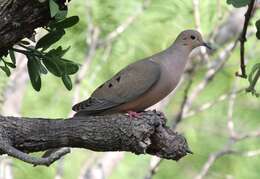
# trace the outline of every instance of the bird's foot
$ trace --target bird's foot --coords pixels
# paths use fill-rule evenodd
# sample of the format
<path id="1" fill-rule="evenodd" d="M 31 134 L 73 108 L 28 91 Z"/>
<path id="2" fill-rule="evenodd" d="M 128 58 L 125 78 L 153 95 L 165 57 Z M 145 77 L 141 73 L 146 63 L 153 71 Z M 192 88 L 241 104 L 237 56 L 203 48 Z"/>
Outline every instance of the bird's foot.
<path id="1" fill-rule="evenodd" d="M 141 116 L 141 113 L 140 113 L 133 111 L 127 111 L 128 116 L 131 118 L 137 118 Z"/>

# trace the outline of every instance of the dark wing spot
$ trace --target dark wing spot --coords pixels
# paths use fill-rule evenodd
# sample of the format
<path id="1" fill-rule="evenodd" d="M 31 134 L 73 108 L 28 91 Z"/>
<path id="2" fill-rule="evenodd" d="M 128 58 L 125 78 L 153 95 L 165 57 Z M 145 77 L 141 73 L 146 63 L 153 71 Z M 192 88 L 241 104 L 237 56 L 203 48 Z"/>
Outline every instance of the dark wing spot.
<path id="1" fill-rule="evenodd" d="M 116 79 L 117 82 L 120 82 L 121 76 L 118 76 Z"/>
<path id="2" fill-rule="evenodd" d="M 111 88 L 113 86 L 112 83 L 109 83 L 108 87 Z"/>

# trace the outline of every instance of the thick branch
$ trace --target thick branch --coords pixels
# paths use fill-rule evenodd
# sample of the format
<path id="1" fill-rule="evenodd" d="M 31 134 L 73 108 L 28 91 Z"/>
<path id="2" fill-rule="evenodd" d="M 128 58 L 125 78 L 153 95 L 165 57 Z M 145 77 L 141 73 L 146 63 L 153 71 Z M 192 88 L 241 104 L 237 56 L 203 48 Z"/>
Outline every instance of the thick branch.
<path id="1" fill-rule="evenodd" d="M 17 158 L 33 164 L 50 165 L 55 159 L 60 157 L 60 155 L 55 156 L 55 154 L 47 160 L 34 162 L 35 160 L 30 159 L 27 153 L 48 150 L 46 149 L 65 147 L 71 147 L 84 148 L 96 151 L 128 151 L 137 154 L 144 154 L 146 153 L 168 159 L 178 160 L 190 152 L 186 141 L 184 137 L 174 132 L 165 125 L 166 120 L 160 115 L 154 112 L 149 111 L 141 114 L 143 115 L 139 118 L 135 118 L 133 119 L 123 114 L 119 114 L 103 116 L 90 116 L 82 118 L 71 118 L 71 120 L 56 119 L 56 120 L 33 118 L 0 117 L 0 151 L 3 155 L 6 153 Z"/>

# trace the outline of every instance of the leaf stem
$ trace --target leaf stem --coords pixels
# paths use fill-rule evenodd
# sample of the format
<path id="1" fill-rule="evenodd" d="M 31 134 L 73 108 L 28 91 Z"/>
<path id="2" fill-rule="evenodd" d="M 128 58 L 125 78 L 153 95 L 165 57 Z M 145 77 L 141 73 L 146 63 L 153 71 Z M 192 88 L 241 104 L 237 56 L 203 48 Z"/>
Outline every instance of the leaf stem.
<path id="1" fill-rule="evenodd" d="M 244 45 L 247 40 L 246 36 L 247 32 L 248 25 L 251 17 L 255 2 L 255 0 L 251 0 L 248 6 L 247 12 L 245 14 L 245 19 L 243 29 L 241 34 L 239 38 L 240 44 L 240 65 L 241 73 L 240 75 L 237 71 L 236 75 L 243 78 L 247 78 L 246 69 L 244 53 L 245 50 Z"/>

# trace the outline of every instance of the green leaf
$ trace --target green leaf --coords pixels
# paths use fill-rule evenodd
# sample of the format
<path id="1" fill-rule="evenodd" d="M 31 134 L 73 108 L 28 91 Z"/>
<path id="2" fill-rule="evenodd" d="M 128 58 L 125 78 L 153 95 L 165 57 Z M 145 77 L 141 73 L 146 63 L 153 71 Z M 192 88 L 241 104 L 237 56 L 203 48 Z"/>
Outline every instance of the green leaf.
<path id="1" fill-rule="evenodd" d="M 66 74 L 62 76 L 62 80 L 65 86 L 68 90 L 71 90 L 72 88 L 72 83 L 71 78 L 67 75 Z"/>
<path id="2" fill-rule="evenodd" d="M 253 82 L 253 78 L 258 69 L 260 69 L 260 63 L 255 64 L 252 68 L 250 74 L 249 72 L 248 80 L 250 84 Z"/>
<path id="3" fill-rule="evenodd" d="M 16 63 L 16 58 L 13 50 L 10 49 L 9 52 L 10 57 L 12 62 L 13 62 L 14 66 Z"/>
<path id="4" fill-rule="evenodd" d="M 61 59 L 60 62 L 63 67 L 64 70 L 66 74 L 70 75 L 74 74 L 79 70 L 79 66 L 78 64 L 71 61 L 65 59 Z"/>
<path id="5" fill-rule="evenodd" d="M 51 17 L 54 17 L 60 10 L 59 9 L 59 5 L 53 0 L 49 0 L 49 5 Z"/>
<path id="6" fill-rule="evenodd" d="M 257 20 L 256 24 L 255 24 L 257 29 L 256 36 L 260 41 L 260 19 L 258 20 Z"/>
<path id="7" fill-rule="evenodd" d="M 73 26 L 79 22 L 79 17 L 77 16 L 72 16 L 70 17 L 69 17 L 61 21 L 55 23 L 51 23 L 49 27 L 52 29 L 56 28 L 57 29 L 62 29 L 69 28 Z"/>
<path id="8" fill-rule="evenodd" d="M 11 73 L 9 68 L 5 65 L 6 66 L 0 66 L 1 69 L 5 72 L 7 76 L 10 76 Z"/>
<path id="9" fill-rule="evenodd" d="M 57 21 L 60 21 L 66 18 L 67 16 L 67 10 L 63 10 L 59 11 L 55 16 L 55 20 Z"/>
<path id="10" fill-rule="evenodd" d="M 56 60 L 47 58 L 43 60 L 43 63 L 48 70 L 50 72 L 54 75 L 60 77 L 62 76 L 62 71 L 59 66 L 56 62 Z"/>
<path id="11" fill-rule="evenodd" d="M 231 4 L 235 7 L 237 8 L 245 6 L 249 4 L 250 2 L 250 0 L 227 0 L 227 4 Z"/>
<path id="12" fill-rule="evenodd" d="M 37 43 L 35 48 L 37 49 L 42 48 L 44 50 L 45 50 L 51 46 L 53 44 L 60 40 L 65 33 L 65 31 L 63 30 L 54 30 L 56 31 L 52 31 L 41 38 Z"/>
<path id="13" fill-rule="evenodd" d="M 41 87 L 41 83 L 40 70 L 39 62 L 37 60 L 39 59 L 33 58 L 35 57 L 31 55 L 27 55 L 28 60 L 27 65 L 29 75 L 31 83 L 33 87 L 36 91 L 40 91 Z"/>
<path id="14" fill-rule="evenodd" d="M 54 49 L 52 49 L 46 53 L 46 56 L 53 58 L 60 58 L 65 55 L 65 53 L 71 48 L 69 47 L 65 49 L 61 49 L 63 48 L 60 46 L 58 48 Z"/>
<path id="15" fill-rule="evenodd" d="M 12 68 L 13 68 L 17 67 L 12 63 L 8 62 L 4 62 L 6 65 Z"/>
<path id="16" fill-rule="evenodd" d="M 26 41 L 27 40 L 24 40 L 20 41 L 21 44 L 26 45 L 30 45 L 30 42 Z"/>

